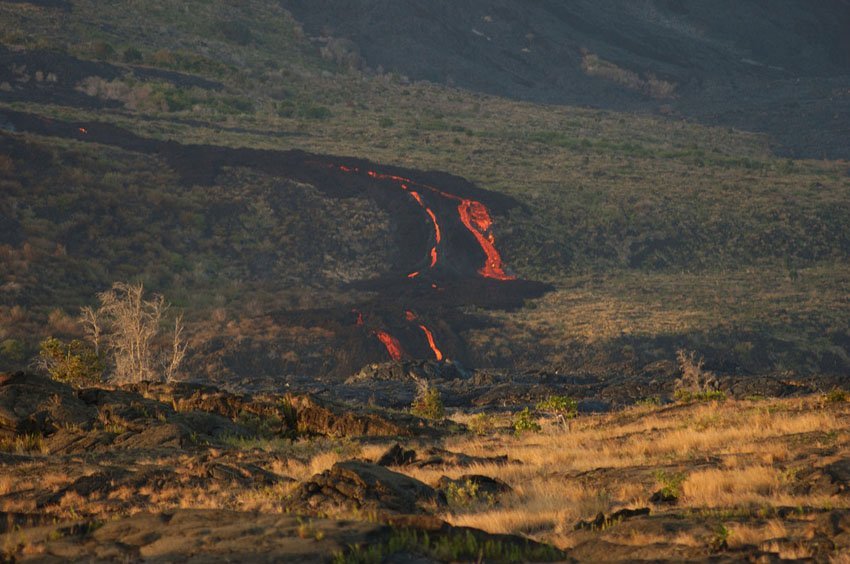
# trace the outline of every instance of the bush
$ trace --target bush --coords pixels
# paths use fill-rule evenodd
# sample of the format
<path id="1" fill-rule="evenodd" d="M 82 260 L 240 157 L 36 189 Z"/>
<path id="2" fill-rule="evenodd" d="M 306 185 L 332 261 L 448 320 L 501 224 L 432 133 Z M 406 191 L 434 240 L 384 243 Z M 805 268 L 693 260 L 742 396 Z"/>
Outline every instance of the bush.
<path id="1" fill-rule="evenodd" d="M 526 408 L 515 415 L 513 422 L 514 432 L 518 436 L 526 432 L 540 432 L 542 428 L 533 417 L 528 407 Z"/>
<path id="2" fill-rule="evenodd" d="M 445 416 L 445 409 L 438 389 L 431 386 L 425 381 L 421 381 L 417 383 L 419 387 L 416 398 L 411 406 L 411 413 L 420 417 L 432 420 L 442 420 Z"/>
<path id="3" fill-rule="evenodd" d="M 568 419 L 576 418 L 578 405 L 576 401 L 568 396 L 551 395 L 536 405 L 536 410 Z"/>
<path id="4" fill-rule="evenodd" d="M 845 391 L 835 386 L 831 391 L 825 394 L 825 399 L 827 403 L 840 403 L 848 401 L 848 393 Z"/>
<path id="5" fill-rule="evenodd" d="M 489 434 L 493 432 L 495 428 L 495 420 L 493 416 L 485 413 L 479 413 L 472 417 L 468 425 L 470 430 L 477 435 L 481 436 Z"/>
<path id="6" fill-rule="evenodd" d="M 677 353 L 677 358 L 682 375 L 674 384 L 674 396 L 677 400 L 685 402 L 696 401 L 702 401 L 725 400 L 726 394 L 718 389 L 719 383 L 715 375 L 703 368 L 704 362 L 703 358 L 697 358 L 695 351 L 687 352 L 680 349 Z"/>
<path id="7" fill-rule="evenodd" d="M 87 344 L 79 340 L 74 340 L 69 343 L 51 337 L 41 342 L 38 364 L 52 379 L 78 387 L 90 386 L 99 383 L 102 379 L 104 367 L 99 355 Z"/>
<path id="8" fill-rule="evenodd" d="M 577 416 L 578 410 L 578 405 L 576 401 L 568 396 L 562 395 L 550 395 L 544 400 L 540 402 L 536 405 L 536 410 L 545 413 L 555 416 L 558 422 L 566 429 L 568 428 L 568 422 Z"/>

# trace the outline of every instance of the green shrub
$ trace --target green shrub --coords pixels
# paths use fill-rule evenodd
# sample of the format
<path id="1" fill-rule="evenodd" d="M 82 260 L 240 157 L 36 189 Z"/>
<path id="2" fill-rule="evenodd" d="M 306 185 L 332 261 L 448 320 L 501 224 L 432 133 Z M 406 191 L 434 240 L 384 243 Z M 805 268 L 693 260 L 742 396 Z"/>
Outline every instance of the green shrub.
<path id="1" fill-rule="evenodd" d="M 420 385 L 419 391 L 411 407 L 411 413 L 420 417 L 433 420 L 442 420 L 445 416 L 445 410 L 441 395 L 438 389 L 427 384 Z"/>
<path id="2" fill-rule="evenodd" d="M 550 395 L 544 400 L 540 402 L 536 405 L 536 410 L 558 416 L 567 419 L 575 418 L 578 412 L 578 405 L 576 400 L 564 395 Z"/>
<path id="3" fill-rule="evenodd" d="M 38 365 L 55 380 L 79 387 L 94 385 L 101 382 L 104 369 L 103 361 L 88 344 L 79 340 L 73 340 L 69 343 L 51 337 L 41 342 Z"/>
<path id="4" fill-rule="evenodd" d="M 484 413 L 479 413 L 472 417 L 468 425 L 470 430 L 477 435 L 481 436 L 489 434 L 493 432 L 495 428 L 495 418 L 491 415 Z"/>
<path id="5" fill-rule="evenodd" d="M 519 412 L 514 416 L 513 425 L 515 434 L 518 436 L 526 432 L 540 432 L 542 429 L 535 419 L 527 406 L 525 409 Z"/>
<path id="6" fill-rule="evenodd" d="M 845 390 L 835 387 L 825 395 L 826 402 L 831 403 L 840 403 L 848 401 L 848 394 Z"/>
<path id="7" fill-rule="evenodd" d="M 654 475 L 654 477 L 661 493 L 666 497 L 674 497 L 679 498 L 682 494 L 682 486 L 687 476 L 683 473 L 669 473 L 663 470 L 657 470 Z"/>

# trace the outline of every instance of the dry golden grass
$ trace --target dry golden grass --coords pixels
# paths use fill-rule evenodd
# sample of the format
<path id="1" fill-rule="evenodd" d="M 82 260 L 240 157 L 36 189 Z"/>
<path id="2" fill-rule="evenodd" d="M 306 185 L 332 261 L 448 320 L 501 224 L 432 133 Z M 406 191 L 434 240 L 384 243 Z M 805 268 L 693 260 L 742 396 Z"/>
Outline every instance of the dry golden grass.
<path id="1" fill-rule="evenodd" d="M 479 456 L 506 455 L 522 464 L 497 465 L 489 464 L 463 468 L 398 469 L 427 483 L 434 483 L 443 475 L 483 474 L 505 481 L 515 490 L 497 506 L 453 507 L 446 517 L 452 523 L 500 533 L 518 533 L 553 542 L 566 549 L 574 542 L 571 532 L 576 521 L 622 508 L 647 506 L 650 495 L 664 485 L 665 475 L 681 475 L 679 509 L 701 509 L 795 506 L 832 507 L 838 502 L 826 495 L 795 495 L 793 465 L 808 447 L 850 440 L 845 431 L 849 417 L 846 405 L 826 410 L 818 398 L 800 400 L 732 401 L 657 408 L 639 406 L 619 413 L 579 417 L 569 431 L 545 422 L 542 434 L 504 435 L 453 438 L 446 445 L 448 449 Z M 773 530 L 739 528 L 742 542 L 760 535 L 767 539 Z M 672 541 L 688 546 L 698 542 L 686 534 Z M 461 422 L 469 417 L 460 413 L 453 418 Z M 640 544 L 640 538 L 624 541 Z"/>

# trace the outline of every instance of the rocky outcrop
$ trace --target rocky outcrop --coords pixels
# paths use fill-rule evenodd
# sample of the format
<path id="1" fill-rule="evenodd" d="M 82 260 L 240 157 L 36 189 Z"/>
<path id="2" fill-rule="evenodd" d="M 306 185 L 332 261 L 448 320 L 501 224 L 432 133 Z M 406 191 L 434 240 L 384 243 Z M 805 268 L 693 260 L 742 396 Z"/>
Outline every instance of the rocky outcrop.
<path id="1" fill-rule="evenodd" d="M 398 443 L 396 443 L 375 460 L 375 464 L 386 466 L 410 466 L 418 468 L 441 467 L 465 467 L 488 464 L 505 465 L 511 462 L 506 454 L 490 457 L 478 457 L 450 451 L 434 447 L 428 448 L 420 452 L 410 449 L 405 449 Z"/>
<path id="2" fill-rule="evenodd" d="M 97 415 L 97 409 L 81 401 L 70 387 L 39 375 L 18 372 L 13 374 L 0 374 L 0 437 L 20 434 L 49 435 L 64 427 L 74 426 L 90 428 Z"/>
<path id="3" fill-rule="evenodd" d="M 429 514 L 444 507 L 446 503 L 444 495 L 416 479 L 391 471 L 384 467 L 365 462 L 353 460 L 335 464 L 332 468 L 301 484 L 291 496 L 289 506 L 293 511 L 330 515 L 356 512 L 373 514 L 379 516 Z"/>

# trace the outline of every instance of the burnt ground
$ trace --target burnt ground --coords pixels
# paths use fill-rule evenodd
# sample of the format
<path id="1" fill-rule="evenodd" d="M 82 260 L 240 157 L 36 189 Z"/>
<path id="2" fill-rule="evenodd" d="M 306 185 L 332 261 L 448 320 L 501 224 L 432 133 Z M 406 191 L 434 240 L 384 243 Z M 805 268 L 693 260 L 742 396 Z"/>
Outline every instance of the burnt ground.
<path id="1" fill-rule="evenodd" d="M 90 96 L 78 90 L 78 84 L 86 78 L 94 76 L 107 80 L 119 78 L 134 78 L 139 80 L 160 81 L 183 87 L 197 87 L 216 91 L 223 87 L 220 83 L 184 73 L 130 64 L 118 65 L 104 62 L 84 60 L 74 56 L 54 51 L 43 50 L 15 51 L 0 45 L 0 85 L 5 85 L 0 95 L 4 100 L 34 103 L 62 104 L 74 107 L 94 109 L 109 107 L 121 107 L 123 103 L 113 100 L 105 100 Z"/>
<path id="2" fill-rule="evenodd" d="M 384 274 L 376 278 L 354 281 L 347 287 L 371 298 L 340 306 L 268 313 L 282 326 L 321 328 L 333 335 L 330 340 L 336 353 L 319 366 L 301 366 L 299 371 L 346 377 L 367 363 L 388 360 L 390 352 L 377 337 L 377 332 L 387 332 L 399 341 L 402 358 L 433 358 L 437 355 L 467 363 L 468 357 L 461 332 L 482 325 L 480 317 L 463 312 L 462 308 L 505 309 L 520 307 L 525 299 L 542 295 L 549 287 L 538 282 L 515 279 L 507 270 L 499 280 L 479 273 L 489 258 L 471 230 L 462 221 L 458 208 L 460 201 L 480 202 L 495 218 L 520 204 L 511 198 L 483 190 L 462 178 L 439 172 L 386 167 L 360 159 L 311 154 L 300 151 L 273 151 L 205 145 L 190 145 L 141 137 L 110 123 L 68 122 L 22 112 L 5 111 L 0 117 L 7 130 L 107 145 L 159 158 L 178 175 L 185 186 L 212 186 L 223 170 L 241 168 L 314 186 L 333 202 L 358 197 L 372 201 L 390 216 L 393 247 Z M 431 348 L 422 325 L 432 331 L 439 353 Z M 436 245 L 435 227 L 426 210 L 434 214 L 442 238 Z M 431 249 L 436 247 L 438 260 L 432 265 Z M 256 364 L 248 359 L 240 372 Z M 219 347 L 215 341 L 204 347 Z M 422 204 L 410 194 L 415 191 Z"/>
<path id="3" fill-rule="evenodd" d="M 318 5 L 308 0 L 283 0 L 321 47 L 331 38 L 352 40 L 366 67 L 488 93 L 537 102 L 587 106 L 622 111 L 660 112 L 676 117 L 767 133 L 780 153 L 796 157 L 847 158 L 850 154 L 846 140 L 850 122 L 850 1 L 837 0 L 815 3 L 798 0 L 775 2 L 727 0 L 709 3 L 692 0 L 604 1 L 586 0 L 566 3 L 552 0 L 531 3 L 514 0 L 422 3 L 411 0 L 335 0 Z M 588 73 L 581 64 L 588 53 L 619 66 L 613 73 Z M 651 91 L 647 82 L 656 78 L 676 86 L 671 96 Z"/>

